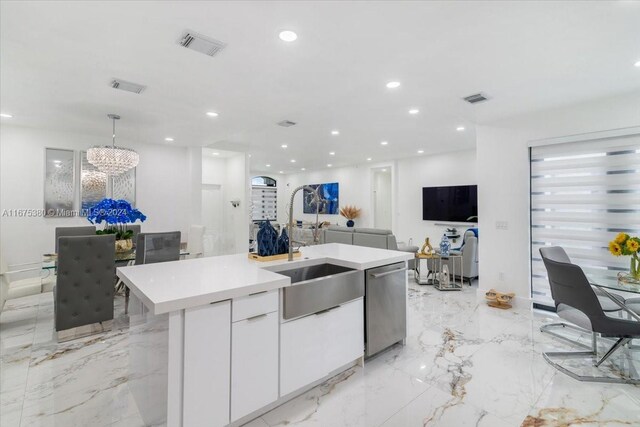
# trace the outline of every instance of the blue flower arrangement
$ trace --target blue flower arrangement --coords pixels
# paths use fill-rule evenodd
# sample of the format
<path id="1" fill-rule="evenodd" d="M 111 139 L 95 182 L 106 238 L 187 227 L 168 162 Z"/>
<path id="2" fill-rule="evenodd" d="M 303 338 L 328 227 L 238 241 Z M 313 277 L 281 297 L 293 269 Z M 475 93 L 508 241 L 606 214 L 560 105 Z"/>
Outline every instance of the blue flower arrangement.
<path id="1" fill-rule="evenodd" d="M 125 240 L 132 238 L 133 232 L 125 229 L 125 224 L 135 223 L 138 219 L 142 222 L 146 221 L 146 216 L 138 210 L 132 207 L 130 203 L 125 200 L 117 200 L 106 198 L 89 209 L 89 213 L 87 217 L 88 221 L 94 224 L 100 224 L 104 221 L 106 224 L 104 230 L 98 230 L 96 234 L 116 234 L 116 240 Z"/>

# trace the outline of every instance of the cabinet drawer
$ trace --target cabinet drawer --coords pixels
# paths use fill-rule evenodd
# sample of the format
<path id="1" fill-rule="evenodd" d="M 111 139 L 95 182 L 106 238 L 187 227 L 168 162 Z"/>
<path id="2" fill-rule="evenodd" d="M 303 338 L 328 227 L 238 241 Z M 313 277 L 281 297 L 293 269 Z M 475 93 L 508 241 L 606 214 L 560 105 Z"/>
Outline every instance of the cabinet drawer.
<path id="1" fill-rule="evenodd" d="M 278 295 L 278 289 L 270 291 L 252 294 L 244 297 L 236 298 L 232 300 L 232 322 L 242 320 L 259 315 L 278 311 L 279 300 Z"/>

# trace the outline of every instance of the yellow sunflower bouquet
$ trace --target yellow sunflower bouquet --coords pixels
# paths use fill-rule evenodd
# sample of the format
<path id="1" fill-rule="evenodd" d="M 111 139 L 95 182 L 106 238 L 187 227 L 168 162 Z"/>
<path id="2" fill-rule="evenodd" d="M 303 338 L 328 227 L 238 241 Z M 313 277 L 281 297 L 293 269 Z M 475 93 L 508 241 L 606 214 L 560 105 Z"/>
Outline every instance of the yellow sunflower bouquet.
<path id="1" fill-rule="evenodd" d="M 625 233 L 619 233 L 609 244 L 609 251 L 615 256 L 620 256 L 622 255 L 631 257 L 630 272 L 630 276 L 636 281 L 640 281 L 640 260 L 639 256 L 640 250 L 640 237 L 632 237 Z"/>

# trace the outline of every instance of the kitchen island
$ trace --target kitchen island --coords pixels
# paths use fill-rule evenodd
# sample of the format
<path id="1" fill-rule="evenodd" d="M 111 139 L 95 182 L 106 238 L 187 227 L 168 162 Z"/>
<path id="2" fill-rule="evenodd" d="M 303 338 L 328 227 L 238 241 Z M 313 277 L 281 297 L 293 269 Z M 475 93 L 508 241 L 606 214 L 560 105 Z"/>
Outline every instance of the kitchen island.
<path id="1" fill-rule="evenodd" d="M 118 268 L 118 275 L 131 291 L 130 312 L 130 388 L 145 423 L 150 425 L 163 424 L 171 426 L 211 426 L 240 425 L 300 394 L 356 363 L 362 363 L 365 352 L 365 281 L 374 293 L 374 279 L 396 276 L 395 295 L 402 295 L 402 309 L 389 312 L 390 316 L 401 314 L 406 322 L 406 263 L 413 255 L 403 252 L 331 243 L 302 249 L 302 257 L 292 262 L 280 261 L 265 263 L 250 260 L 242 254 Z M 368 310 L 384 310 L 384 303 L 368 304 Z M 376 321 L 375 327 L 385 329 L 384 322 Z M 382 299 L 388 295 L 377 291 Z"/>

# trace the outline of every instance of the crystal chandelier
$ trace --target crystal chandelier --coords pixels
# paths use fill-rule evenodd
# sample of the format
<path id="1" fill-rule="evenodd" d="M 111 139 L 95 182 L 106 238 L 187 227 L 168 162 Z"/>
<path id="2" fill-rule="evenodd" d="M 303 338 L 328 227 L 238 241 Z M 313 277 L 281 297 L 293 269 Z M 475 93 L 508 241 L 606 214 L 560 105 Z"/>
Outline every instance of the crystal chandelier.
<path id="1" fill-rule="evenodd" d="M 122 147 L 115 146 L 115 121 L 120 119 L 120 116 L 113 114 L 107 115 L 113 122 L 112 146 L 97 146 L 90 148 L 87 152 L 87 160 L 99 170 L 109 175 L 113 176 L 121 174 L 137 166 L 139 162 L 139 154 L 134 150 Z"/>
<path id="2" fill-rule="evenodd" d="M 83 190 L 95 192 L 104 192 L 106 190 L 107 178 L 106 174 L 104 172 L 93 170 L 82 170 L 82 179 L 81 181 Z"/>

